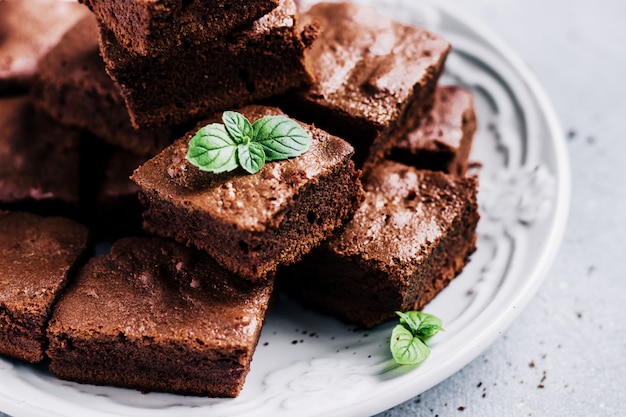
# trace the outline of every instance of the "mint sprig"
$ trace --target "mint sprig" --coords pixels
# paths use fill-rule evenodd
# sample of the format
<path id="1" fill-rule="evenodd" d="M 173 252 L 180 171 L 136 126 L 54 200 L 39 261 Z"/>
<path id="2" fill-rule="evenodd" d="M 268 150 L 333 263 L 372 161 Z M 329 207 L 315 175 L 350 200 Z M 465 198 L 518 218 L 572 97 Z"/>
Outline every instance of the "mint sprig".
<path id="1" fill-rule="evenodd" d="M 252 123 L 244 116 L 238 112 L 226 111 L 222 117 L 223 124 L 215 123 L 203 127 L 194 136 L 189 143 L 187 159 L 190 163 L 203 171 L 218 173 L 232 171 L 239 167 L 252 174 L 256 173 L 264 166 L 265 162 L 282 160 L 301 155 L 309 149 L 311 141 L 311 137 L 297 122 L 284 116 L 266 116 Z"/>
<path id="2" fill-rule="evenodd" d="M 405 365 L 416 365 L 421 363 L 427 359 L 430 354 L 430 349 L 425 342 L 443 329 L 441 319 L 430 314 L 418 311 L 410 311 L 405 313 L 401 312 L 395 312 L 400 318 L 400 324 L 396 325 L 393 330 L 390 341 L 390 348 L 393 358 L 398 364 Z"/>

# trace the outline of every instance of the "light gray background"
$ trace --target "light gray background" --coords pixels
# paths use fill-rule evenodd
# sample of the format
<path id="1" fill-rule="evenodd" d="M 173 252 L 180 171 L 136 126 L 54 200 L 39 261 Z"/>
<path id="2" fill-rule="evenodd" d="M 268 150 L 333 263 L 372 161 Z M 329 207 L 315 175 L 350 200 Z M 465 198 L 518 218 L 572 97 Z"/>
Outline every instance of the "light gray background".
<path id="1" fill-rule="evenodd" d="M 449 0 L 484 23 L 515 50 L 531 68 L 551 98 L 565 131 L 572 164 L 573 185 L 571 213 L 564 241 L 553 267 L 538 294 L 509 329 L 483 354 L 455 375 L 428 391 L 377 417 L 449 417 L 476 416 L 485 417 L 534 416 L 565 417 L 626 416 L 626 173 L 621 166 L 626 155 L 626 1 L 619 0 Z"/>
<path id="2" fill-rule="evenodd" d="M 565 131 L 572 163 L 573 185 L 571 216 L 563 244 L 546 281 L 535 298 L 505 334 L 480 356 L 452 377 L 426 392 L 377 417 L 520 416 L 626 416 L 626 232 L 626 175 L 619 165 L 626 156 L 626 0 L 449 0 L 483 22 L 508 43 L 532 69 L 553 101 Z"/>

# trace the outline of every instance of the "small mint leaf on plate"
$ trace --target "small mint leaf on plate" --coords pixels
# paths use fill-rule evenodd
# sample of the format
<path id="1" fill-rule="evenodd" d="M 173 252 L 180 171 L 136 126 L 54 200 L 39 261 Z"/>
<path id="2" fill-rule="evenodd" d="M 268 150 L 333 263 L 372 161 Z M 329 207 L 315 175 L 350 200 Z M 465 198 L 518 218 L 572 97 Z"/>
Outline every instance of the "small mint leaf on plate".
<path id="1" fill-rule="evenodd" d="M 264 149 L 266 161 L 273 161 L 286 159 L 298 156 L 302 154 L 308 150 L 311 142 L 311 137 L 297 122 L 284 116 L 266 116 L 253 123 L 254 135 L 253 140 L 261 145 Z"/>
<path id="2" fill-rule="evenodd" d="M 430 354 L 430 348 L 421 340 L 413 335 L 411 331 L 401 324 L 395 326 L 392 332 L 390 344 L 390 348 L 393 358 L 398 364 L 405 365 L 416 365 L 427 359 Z"/>

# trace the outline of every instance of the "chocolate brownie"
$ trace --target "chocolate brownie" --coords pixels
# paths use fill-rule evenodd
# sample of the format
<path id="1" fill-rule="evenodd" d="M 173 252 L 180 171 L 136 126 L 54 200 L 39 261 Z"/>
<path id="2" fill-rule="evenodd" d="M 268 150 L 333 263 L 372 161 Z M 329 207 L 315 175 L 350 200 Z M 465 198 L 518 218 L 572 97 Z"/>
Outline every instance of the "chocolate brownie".
<path id="1" fill-rule="evenodd" d="M 313 81 L 304 57 L 304 51 L 315 35 L 313 28 L 307 25 L 302 32 L 296 25 L 296 8 L 293 0 L 281 0 L 279 7 L 255 22 L 251 28 L 230 34 L 224 38 L 192 48 L 179 48 L 164 56 L 156 57 L 134 57 L 117 44 L 111 32 L 103 29 L 101 33 L 101 49 L 109 74 L 120 86 L 135 127 L 150 127 L 177 124 L 209 116 L 216 111 L 237 107 L 293 89 L 306 87 Z"/>
<path id="2" fill-rule="evenodd" d="M 281 105 L 285 111 L 306 122 L 312 123 L 349 141 L 355 148 L 355 158 L 357 166 L 366 165 L 363 171 L 381 159 L 404 134 L 416 126 L 432 105 L 435 87 L 451 45 L 442 38 L 423 29 L 400 24 L 379 15 L 374 9 L 350 3 L 318 3 L 302 15 L 304 24 L 317 21 L 321 27 L 319 38 L 307 52 L 317 81 L 307 90 L 296 95 L 295 99 L 286 99 Z"/>
<path id="3" fill-rule="evenodd" d="M 58 217 L 46 218 L 27 213 L 0 211 L 0 354 L 35 363 L 43 360 L 46 343 L 46 325 L 52 311 L 53 304 L 68 281 L 68 276 L 88 247 L 88 230 L 83 226 L 73 221 Z"/>
<path id="4" fill-rule="evenodd" d="M 418 170 L 392 161 L 385 161 L 373 169 L 364 183 L 366 198 L 352 220 L 345 229 L 307 257 L 300 263 L 281 274 L 281 283 L 289 293 L 306 304 L 360 326 L 371 327 L 395 315 L 395 311 L 420 310 L 431 300 L 462 270 L 475 247 L 476 237 L 475 230 L 479 218 L 476 199 L 477 183 L 476 178 L 458 178 L 439 172 Z"/>
<path id="5" fill-rule="evenodd" d="M 221 268 L 205 253 L 160 238 L 125 238 L 114 243 L 110 253 L 90 260 L 56 306 L 48 328 L 50 369 L 57 377 L 86 383 L 136 388 L 145 391 L 164 391 L 176 393 L 222 397 L 235 397 L 241 390 L 257 344 L 272 290 L 272 281 L 257 284 L 243 280 Z"/>
<path id="6" fill-rule="evenodd" d="M 28 98 L 24 97 L 0 98 L 0 207 L 45 213 L 64 213 L 75 214 L 79 204 L 79 156 L 80 135 L 78 131 L 58 124 L 45 115 L 34 110 Z"/>
<path id="7" fill-rule="evenodd" d="M 0 1 L 0 95 L 24 93 L 28 90 L 31 80 L 35 73 L 39 59 L 49 51 L 72 25 L 82 17 L 88 14 L 88 9 L 79 5 L 66 2 L 38 0 L 24 1 Z"/>
<path id="8" fill-rule="evenodd" d="M 278 6 L 279 0 L 156 0 L 78 0 L 90 7 L 97 17 L 100 24 L 112 32 L 118 43 L 134 55 L 148 55 L 153 56 L 166 55 L 175 48 L 191 48 L 211 42 L 236 29 L 249 25 Z"/>
<path id="9" fill-rule="evenodd" d="M 174 137 L 169 127 L 149 130 L 136 130 L 132 127 L 126 106 L 119 89 L 106 73 L 104 63 L 99 54 L 99 41 L 97 25 L 94 17 L 90 13 L 69 30 L 56 46 L 41 61 L 33 90 L 34 104 L 62 123 L 78 127 L 90 132 L 108 143 L 128 150 L 137 154 L 153 156 L 170 143 Z"/>
<path id="10" fill-rule="evenodd" d="M 423 119 L 418 128 L 410 132 L 398 142 L 389 155 L 390 159 L 421 169 L 437 170 L 459 176 L 465 175 L 468 167 L 468 161 L 475 131 L 477 126 L 473 97 L 471 93 L 461 88 L 453 86 L 438 87 L 435 94 L 435 101 L 433 109 Z"/>
<path id="11" fill-rule="evenodd" d="M 132 178 L 141 188 L 140 197 L 144 205 L 144 228 L 153 233 L 188 243 L 205 250 L 221 264 L 230 270 L 250 280 L 263 280 L 272 275 L 279 265 L 291 264 L 315 247 L 352 216 L 362 198 L 362 188 L 352 160 L 353 148 L 343 140 L 311 126 L 302 124 L 312 138 L 310 149 L 300 157 L 268 163 L 256 174 L 250 175 L 241 170 L 218 174 L 204 172 L 189 164 L 186 158 L 188 142 L 195 132 L 191 132 L 135 171 Z M 239 110 L 252 122 L 263 116 L 282 114 L 277 108 L 250 106 Z M 205 121 L 201 125 L 221 120 L 217 118 Z"/>

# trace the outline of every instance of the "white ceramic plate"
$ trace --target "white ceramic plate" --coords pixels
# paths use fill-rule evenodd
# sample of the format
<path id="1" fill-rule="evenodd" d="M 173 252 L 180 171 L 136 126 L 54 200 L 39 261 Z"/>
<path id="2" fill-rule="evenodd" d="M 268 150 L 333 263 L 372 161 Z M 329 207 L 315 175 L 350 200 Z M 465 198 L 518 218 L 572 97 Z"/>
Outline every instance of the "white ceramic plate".
<path id="1" fill-rule="evenodd" d="M 157 417 L 162 416 L 364 416 L 380 412 L 412 397 L 440 382 L 472 360 L 503 332 L 535 293 L 551 265 L 564 231 L 569 204 L 570 182 L 567 154 L 561 129 L 545 94 L 520 60 L 504 45 L 478 25 L 439 1 L 394 0 L 362 2 L 376 5 L 381 12 L 398 20 L 427 27 L 449 39 L 455 48 L 448 61 L 443 83 L 462 85 L 475 93 L 480 126 L 476 136 L 472 159 L 481 162 L 479 199 L 481 214 L 478 248 L 466 270 L 425 309 L 443 319 L 446 331 L 431 340 L 432 355 L 418 368 L 396 367 L 391 363 L 387 345 L 393 323 L 383 324 L 370 331 L 357 331 L 332 319 L 302 309 L 283 298 L 268 318 L 243 391 L 237 399 L 210 399 L 156 393 L 144 394 L 131 390 L 77 384 L 56 379 L 45 370 L 0 358 L 0 410 L 15 416 L 99 416 L 120 415 Z"/>

